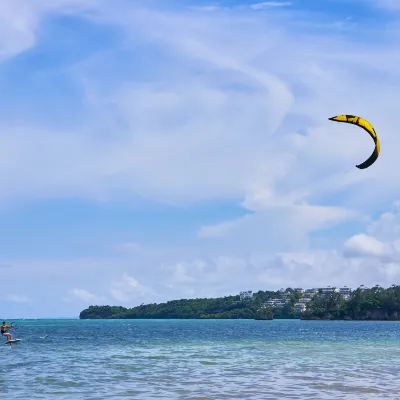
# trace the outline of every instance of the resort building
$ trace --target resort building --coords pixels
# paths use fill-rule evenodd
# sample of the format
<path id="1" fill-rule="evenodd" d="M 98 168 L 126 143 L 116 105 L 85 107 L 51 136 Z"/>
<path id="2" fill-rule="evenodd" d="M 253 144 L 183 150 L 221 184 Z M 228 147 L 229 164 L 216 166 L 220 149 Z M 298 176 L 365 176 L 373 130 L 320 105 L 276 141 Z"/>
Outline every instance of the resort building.
<path id="1" fill-rule="evenodd" d="M 318 293 L 318 289 L 314 288 L 310 289 L 306 289 L 304 293 L 305 298 L 306 297 L 310 297 L 310 298 L 314 296 L 314 295 Z"/>
<path id="2" fill-rule="evenodd" d="M 320 290 L 322 294 L 327 294 L 335 292 L 339 292 L 339 289 L 329 286 L 328 286 L 324 288 L 321 288 Z"/>
<path id="3" fill-rule="evenodd" d="M 311 302 L 311 298 L 303 297 L 304 298 L 300 298 L 298 302 L 298 303 L 305 304 L 307 304 L 310 300 Z"/>
<path id="4" fill-rule="evenodd" d="M 253 295 L 252 291 L 241 291 L 239 294 L 241 302 L 242 301 L 247 299 L 251 299 L 253 296 Z"/>
<path id="5" fill-rule="evenodd" d="M 265 302 L 264 304 L 266 307 L 273 308 L 283 308 L 286 303 L 290 302 L 290 299 L 284 300 L 286 299 L 282 299 L 274 298 L 276 299 L 271 299 Z"/>
<path id="6" fill-rule="evenodd" d="M 346 286 L 343 286 L 345 287 L 339 288 L 339 290 L 340 294 L 346 299 L 348 299 L 350 296 L 351 292 L 351 288 L 350 288 Z"/>
<path id="7" fill-rule="evenodd" d="M 302 312 L 306 311 L 306 304 L 302 303 L 299 302 L 294 305 L 296 311 L 298 312 Z"/>
<path id="8" fill-rule="evenodd" d="M 285 300 L 279 299 L 274 299 L 274 301 L 275 307 L 279 308 L 283 308 L 286 302 Z"/>

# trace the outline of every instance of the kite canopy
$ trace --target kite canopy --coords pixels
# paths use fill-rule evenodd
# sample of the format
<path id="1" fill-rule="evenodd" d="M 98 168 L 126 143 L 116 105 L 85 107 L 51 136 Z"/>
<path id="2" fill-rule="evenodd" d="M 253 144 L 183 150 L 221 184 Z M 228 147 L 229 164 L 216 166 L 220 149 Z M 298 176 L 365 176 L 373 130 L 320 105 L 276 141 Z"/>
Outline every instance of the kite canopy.
<path id="1" fill-rule="evenodd" d="M 365 169 L 372 165 L 377 159 L 379 155 L 380 151 L 380 142 L 378 137 L 372 125 L 366 120 L 360 117 L 351 115 L 340 115 L 328 119 L 329 120 L 348 123 L 356 125 L 362 128 L 367 131 L 374 141 L 375 145 L 375 149 L 371 155 L 367 160 L 360 164 L 355 166 L 360 169 Z"/>

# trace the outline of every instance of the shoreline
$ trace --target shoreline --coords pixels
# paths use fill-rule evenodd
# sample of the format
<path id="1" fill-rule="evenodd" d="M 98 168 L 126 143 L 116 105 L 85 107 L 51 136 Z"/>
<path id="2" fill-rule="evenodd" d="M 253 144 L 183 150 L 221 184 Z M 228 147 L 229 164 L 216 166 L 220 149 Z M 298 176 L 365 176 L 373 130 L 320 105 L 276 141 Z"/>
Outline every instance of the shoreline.
<path id="1" fill-rule="evenodd" d="M 301 317 L 300 320 L 305 321 L 354 321 L 369 322 L 367 321 L 376 322 L 395 322 L 400 321 L 400 319 L 398 318 L 367 318 L 369 317 L 361 318 L 350 318 L 352 317 L 337 318 L 331 317 L 333 318 L 325 317 L 327 318 L 321 317 Z"/>
<path id="2" fill-rule="evenodd" d="M 144 318 L 140 318 L 76 318 L 82 320 L 115 320 L 119 321 L 126 320 L 139 320 L 143 321 L 150 320 L 159 320 L 182 321 L 193 321 L 191 320 L 200 321 L 244 321 L 242 320 L 251 321 L 314 321 L 333 321 L 366 322 L 399 322 L 400 319 L 383 319 L 361 318 L 356 319 L 348 318 L 332 318 L 310 317 L 288 318 L 276 318 L 270 319 L 244 318 Z"/>

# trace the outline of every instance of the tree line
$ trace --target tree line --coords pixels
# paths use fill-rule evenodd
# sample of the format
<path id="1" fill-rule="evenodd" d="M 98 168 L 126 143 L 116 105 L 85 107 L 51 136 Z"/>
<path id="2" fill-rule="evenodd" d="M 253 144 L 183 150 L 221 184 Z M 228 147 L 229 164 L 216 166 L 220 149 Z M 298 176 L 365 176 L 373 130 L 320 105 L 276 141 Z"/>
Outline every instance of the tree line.
<path id="1" fill-rule="evenodd" d="M 112 306 L 91 306 L 81 312 L 79 317 L 82 319 L 105 318 L 116 319 L 218 319 L 253 319 L 258 315 L 268 310 L 260 310 L 264 302 L 270 299 L 281 296 L 279 291 L 260 291 L 253 294 L 253 298 L 247 299 L 241 301 L 239 295 L 216 298 L 204 298 L 175 300 L 164 303 L 143 304 L 132 308 L 128 308 Z M 299 297 L 299 294 L 289 288 L 290 303 L 283 308 L 274 310 L 274 318 L 299 318 L 299 316 L 294 310 L 293 306 Z"/>
<path id="2" fill-rule="evenodd" d="M 325 294 L 320 292 L 314 295 L 308 303 L 306 312 L 296 312 L 294 306 L 302 295 L 291 288 L 286 289 L 285 294 L 288 300 L 282 308 L 264 307 L 265 302 L 269 300 L 282 297 L 282 291 L 259 291 L 250 299 L 240 300 L 239 295 L 216 298 L 204 298 L 175 300 L 164 303 L 143 304 L 132 308 L 127 308 L 119 306 L 90 306 L 79 314 L 80 319 L 99 319 L 103 318 L 112 319 L 254 319 L 263 315 L 272 313 L 275 319 L 283 318 L 288 319 L 298 318 L 305 319 L 383 320 L 398 320 L 400 313 L 400 286 L 393 285 L 386 290 L 378 285 L 370 289 L 357 289 L 352 292 L 347 300 L 339 293 L 335 291 Z"/>
<path id="3" fill-rule="evenodd" d="M 302 314 L 302 319 L 333 319 L 356 320 L 399 320 L 400 310 L 400 286 L 394 285 L 386 289 L 378 285 L 370 289 L 358 289 L 351 292 L 349 299 L 345 300 L 339 293 L 334 292 L 324 295 L 317 295 L 312 298 L 308 305 L 306 312 Z"/>

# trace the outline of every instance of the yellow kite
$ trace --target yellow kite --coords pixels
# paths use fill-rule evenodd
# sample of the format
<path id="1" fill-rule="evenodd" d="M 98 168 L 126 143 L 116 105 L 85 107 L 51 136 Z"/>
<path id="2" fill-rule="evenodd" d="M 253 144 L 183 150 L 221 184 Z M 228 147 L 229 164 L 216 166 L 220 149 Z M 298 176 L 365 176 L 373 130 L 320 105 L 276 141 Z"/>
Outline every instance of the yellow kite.
<path id="1" fill-rule="evenodd" d="M 361 164 L 355 166 L 361 170 L 367 168 L 370 166 L 376 161 L 379 155 L 380 151 L 380 142 L 378 137 L 372 125 L 366 120 L 360 117 L 351 115 L 339 115 L 328 119 L 329 120 L 348 123 L 356 125 L 362 128 L 367 131 L 374 141 L 375 145 L 375 149 L 369 158 Z"/>

